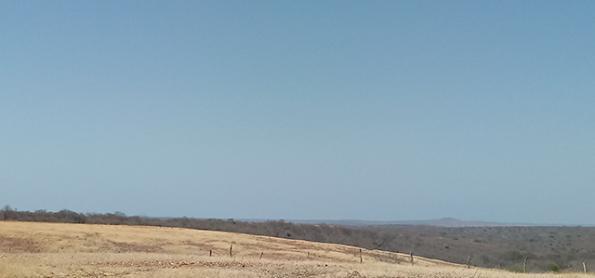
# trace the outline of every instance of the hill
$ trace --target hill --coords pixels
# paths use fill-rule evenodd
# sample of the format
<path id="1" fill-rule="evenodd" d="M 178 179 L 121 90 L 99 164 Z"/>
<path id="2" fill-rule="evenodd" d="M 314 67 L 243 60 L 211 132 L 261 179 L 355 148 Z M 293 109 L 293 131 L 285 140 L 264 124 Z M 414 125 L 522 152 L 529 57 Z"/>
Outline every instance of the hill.
<path id="1" fill-rule="evenodd" d="M 56 212 L 44 211 L 18 211 L 7 207 L 0 211 L 0 220 L 47 222 L 174 227 L 191 229 L 229 232 L 348 245 L 369 249 L 375 249 L 393 252 L 407 253 L 414 251 L 416 255 L 458 263 L 490 268 L 497 268 L 518 271 L 523 270 L 523 263 L 526 258 L 526 271 L 531 272 L 545 272 L 558 269 L 565 272 L 577 272 L 583 270 L 583 261 L 590 269 L 595 267 L 595 227 L 587 227 L 492 226 L 484 227 L 445 227 L 425 225 L 358 225 L 306 224 L 290 223 L 283 221 L 266 221 L 248 222 L 231 219 L 162 218 L 130 216 L 120 213 L 81 213 L 65 210 Z"/>
<path id="2" fill-rule="evenodd" d="M 376 232 L 382 240 L 382 249 L 391 250 L 401 250 L 414 249 L 417 254 L 454 262 L 463 263 L 470 257 L 471 264 L 484 267 L 495 268 L 505 268 L 511 270 L 520 270 L 525 259 L 528 271 L 544 271 L 560 269 L 571 271 L 579 271 L 583 269 L 583 262 L 590 266 L 595 266 L 595 229 L 591 227 L 522 227 L 444 227 L 393 225 L 365 226 L 368 231 Z"/>
<path id="3" fill-rule="evenodd" d="M 0 277 L 218 277 L 441 277 L 526 277 L 522 275 L 501 271 L 466 267 L 461 265 L 415 256 L 413 265 L 409 255 L 376 250 L 361 250 L 353 246 L 319 243 L 234 233 L 160 227 L 20 222 L 0 222 Z M 535 277 L 560 277 L 559 275 L 535 274 Z M 582 277 L 578 274 L 569 274 L 563 277 Z"/>

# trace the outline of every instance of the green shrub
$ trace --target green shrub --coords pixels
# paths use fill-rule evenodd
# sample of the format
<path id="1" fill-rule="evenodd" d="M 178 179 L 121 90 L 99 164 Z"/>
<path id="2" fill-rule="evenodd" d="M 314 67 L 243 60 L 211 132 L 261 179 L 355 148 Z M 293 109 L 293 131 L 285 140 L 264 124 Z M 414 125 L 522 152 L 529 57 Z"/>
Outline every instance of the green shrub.
<path id="1" fill-rule="evenodd" d="M 548 267 L 549 271 L 557 273 L 558 272 L 560 272 L 560 266 L 558 264 L 552 263 L 553 264 L 549 264 Z"/>

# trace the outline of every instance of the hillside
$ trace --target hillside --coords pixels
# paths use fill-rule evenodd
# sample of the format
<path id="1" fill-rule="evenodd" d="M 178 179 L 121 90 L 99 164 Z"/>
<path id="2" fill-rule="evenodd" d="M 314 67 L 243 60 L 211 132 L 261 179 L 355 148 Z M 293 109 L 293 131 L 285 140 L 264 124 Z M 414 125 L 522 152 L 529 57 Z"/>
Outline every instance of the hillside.
<path id="1" fill-rule="evenodd" d="M 595 266 L 595 228 L 589 227 L 473 227 L 442 227 L 397 225 L 366 226 L 364 229 L 376 232 L 379 237 L 383 239 L 382 249 L 389 250 L 403 250 L 414 249 L 420 256 L 427 256 L 453 262 L 463 263 L 471 256 L 471 264 L 483 267 L 494 268 L 505 268 L 511 270 L 521 270 L 524 259 L 527 258 L 526 269 L 531 272 L 536 272 L 560 269 L 567 271 L 581 271 L 583 262 L 590 266 Z"/>
<path id="2" fill-rule="evenodd" d="M 444 227 L 421 225 L 373 225 L 351 226 L 320 224 L 300 224 L 281 221 L 249 222 L 227 219 L 163 218 L 127 216 L 122 213 L 86 214 L 65 210 L 56 212 L 42 211 L 19 211 L 5 208 L 0 211 L 0 220 L 19 221 L 48 222 L 170 227 L 229 232 L 348 245 L 369 249 L 375 249 L 393 252 L 408 253 L 413 250 L 416 255 L 453 262 L 489 268 L 497 268 L 518 271 L 522 270 L 523 261 L 527 258 L 526 267 L 527 272 L 544 272 L 558 269 L 564 272 L 575 272 L 583 270 L 583 261 L 590 270 L 595 266 L 595 227 L 540 227 L 536 226 L 496 227 Z"/>
<path id="3" fill-rule="evenodd" d="M 0 277 L 212 277 L 480 277 L 527 277 L 527 275 L 509 273 L 501 271 L 471 268 L 437 260 L 415 257 L 412 266 L 409 255 L 373 250 L 362 250 L 360 260 L 360 249 L 351 246 L 310 242 L 234 233 L 158 227 L 18 222 L 0 222 Z M 555 277 L 549 274 L 531 275 L 531 277 Z M 563 277 L 579 277 L 583 275 L 569 274 Z"/>

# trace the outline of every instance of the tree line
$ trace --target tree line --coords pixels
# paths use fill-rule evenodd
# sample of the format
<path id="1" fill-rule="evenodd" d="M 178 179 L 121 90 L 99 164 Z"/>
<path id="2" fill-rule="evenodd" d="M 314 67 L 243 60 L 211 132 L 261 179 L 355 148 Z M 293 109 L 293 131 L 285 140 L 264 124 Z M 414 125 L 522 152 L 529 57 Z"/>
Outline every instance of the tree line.
<path id="1" fill-rule="evenodd" d="M 232 219 L 206 219 L 182 217 L 167 218 L 136 216 L 128 216 L 122 212 L 104 213 L 80 213 L 69 210 L 51 211 L 42 210 L 32 211 L 22 211 L 6 206 L 0 210 L 0 221 L 23 221 L 68 223 L 173 227 L 217 231 L 233 232 L 327 243 L 343 244 L 369 249 L 375 249 L 408 254 L 413 251 L 417 255 L 464 264 L 521 271 L 526 268 L 530 271 L 552 271 L 556 269 L 580 271 L 584 262 L 590 265 L 595 265 L 595 228 L 581 227 L 481 227 L 455 228 L 403 225 L 354 226 L 323 224 L 308 224 L 292 223 L 281 220 L 269 221 L 239 221 Z"/>
<path id="2" fill-rule="evenodd" d="M 30 211 L 23 211 L 14 209 L 6 205 L 0 212 L 0 220 L 11 221 L 49 222 L 60 223 L 100 224 L 113 225 L 131 225 L 188 228 L 193 229 L 218 231 L 233 232 L 312 241 L 319 242 L 345 244 L 368 248 L 379 248 L 375 240 L 379 232 L 353 229 L 341 226 L 322 224 L 318 225 L 290 223 L 282 220 L 262 221 L 238 221 L 234 219 L 206 219 L 182 217 L 165 218 L 138 216 L 128 216 L 122 212 L 104 213 L 80 213 L 69 210 L 51 211 L 42 210 Z"/>

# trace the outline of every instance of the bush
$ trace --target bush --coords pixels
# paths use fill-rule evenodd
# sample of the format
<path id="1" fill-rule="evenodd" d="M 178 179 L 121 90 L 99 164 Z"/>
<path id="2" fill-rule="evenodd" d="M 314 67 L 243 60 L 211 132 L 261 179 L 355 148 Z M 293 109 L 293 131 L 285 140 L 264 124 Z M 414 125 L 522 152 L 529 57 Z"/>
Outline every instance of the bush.
<path id="1" fill-rule="evenodd" d="M 548 270 L 552 272 L 556 272 L 554 273 L 560 272 L 560 266 L 557 264 L 553 263 L 548 265 Z"/>

